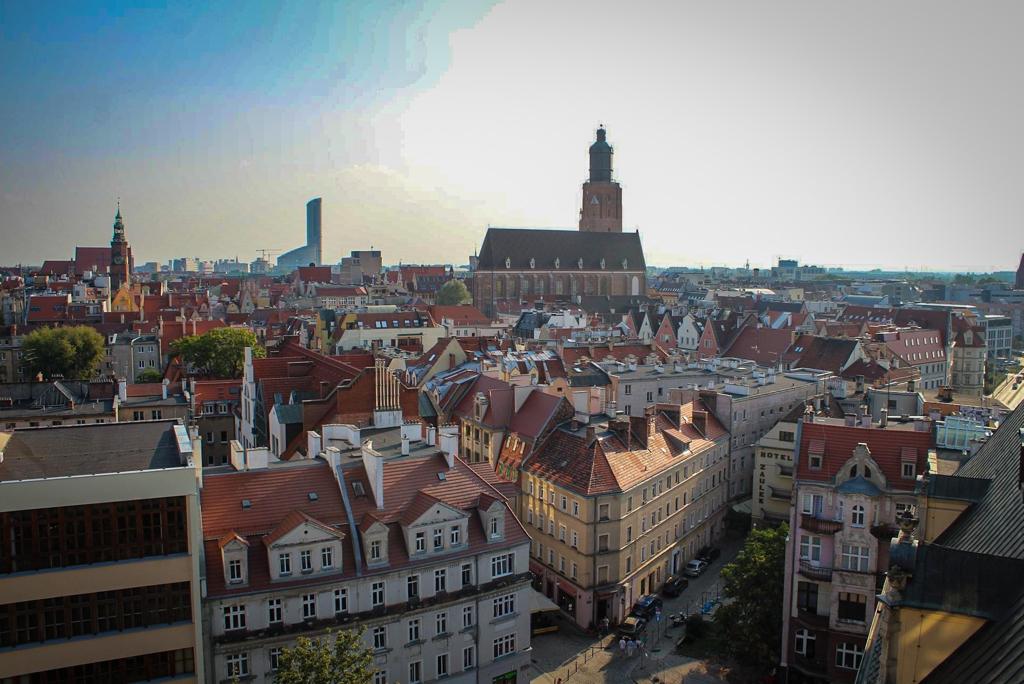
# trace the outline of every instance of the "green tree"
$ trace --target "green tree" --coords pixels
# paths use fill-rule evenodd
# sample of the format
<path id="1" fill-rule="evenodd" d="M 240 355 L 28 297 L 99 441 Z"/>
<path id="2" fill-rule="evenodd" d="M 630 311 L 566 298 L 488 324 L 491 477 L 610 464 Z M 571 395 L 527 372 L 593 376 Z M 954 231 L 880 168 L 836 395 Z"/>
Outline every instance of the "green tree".
<path id="1" fill-rule="evenodd" d="M 729 599 L 715 613 L 716 628 L 730 655 L 743 664 L 765 671 L 778 664 L 783 617 L 782 612 L 786 539 L 789 533 L 788 526 L 784 524 L 776 528 L 756 529 L 752 531 L 734 562 L 728 564 L 722 569 L 723 593 Z"/>
<path id="2" fill-rule="evenodd" d="M 438 305 L 456 305 L 470 302 L 472 298 L 466 286 L 462 281 L 453 279 L 445 283 L 438 292 L 437 299 Z"/>
<path id="3" fill-rule="evenodd" d="M 161 371 L 154 368 L 144 370 L 137 375 L 135 379 L 135 383 L 158 383 L 162 381 L 163 375 Z"/>
<path id="4" fill-rule="evenodd" d="M 197 375 L 221 378 L 237 378 L 242 375 L 244 363 L 244 349 L 250 346 L 253 350 L 253 356 L 259 358 L 265 356 L 265 349 L 259 346 L 254 333 L 246 329 L 225 327 L 212 330 L 202 335 L 182 337 L 171 344 L 172 352 L 179 354 L 189 369 Z"/>
<path id="5" fill-rule="evenodd" d="M 317 639 L 298 637 L 295 647 L 284 649 L 280 657 L 278 670 L 274 680 L 276 684 L 369 684 L 375 671 L 372 652 L 362 641 L 363 632 L 350 630 L 335 632 L 329 629 L 326 635 Z"/>
<path id="6" fill-rule="evenodd" d="M 43 378 L 50 379 L 56 377 L 85 380 L 95 377 L 104 355 L 105 343 L 104 337 L 89 325 L 57 328 L 42 328 L 29 333 L 22 342 L 22 356 L 24 365 L 32 376 L 42 372 Z"/>

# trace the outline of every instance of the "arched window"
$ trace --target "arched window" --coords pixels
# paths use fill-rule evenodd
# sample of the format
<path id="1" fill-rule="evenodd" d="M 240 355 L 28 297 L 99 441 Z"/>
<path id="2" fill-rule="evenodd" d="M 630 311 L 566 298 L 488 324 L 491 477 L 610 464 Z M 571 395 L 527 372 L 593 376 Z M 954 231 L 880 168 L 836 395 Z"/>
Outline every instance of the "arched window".
<path id="1" fill-rule="evenodd" d="M 636 296 L 640 294 L 640 288 L 639 279 L 637 276 L 633 276 L 631 280 L 631 295 Z"/>
<path id="2" fill-rule="evenodd" d="M 871 478 L 871 471 L 869 467 L 865 465 L 864 472 L 864 476 L 867 480 Z"/>
<path id="3" fill-rule="evenodd" d="M 851 465 L 850 474 L 850 478 L 855 478 L 857 475 L 857 466 L 855 463 L 852 467 Z"/>
<path id="4" fill-rule="evenodd" d="M 864 506 L 858 504 L 852 507 L 852 525 L 856 527 L 863 527 L 865 524 L 865 511 Z"/>

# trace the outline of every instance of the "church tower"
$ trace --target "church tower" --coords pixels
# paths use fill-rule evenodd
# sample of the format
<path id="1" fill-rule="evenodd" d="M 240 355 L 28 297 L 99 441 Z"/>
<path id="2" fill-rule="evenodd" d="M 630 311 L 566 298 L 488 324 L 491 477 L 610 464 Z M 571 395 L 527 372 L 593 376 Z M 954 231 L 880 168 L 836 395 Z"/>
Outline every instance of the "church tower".
<path id="1" fill-rule="evenodd" d="M 579 227 L 580 231 L 591 232 L 622 232 L 622 193 L 620 185 L 613 180 L 612 170 L 613 148 L 606 141 L 606 132 L 602 125 L 597 131 L 597 140 L 590 146 L 590 171 L 589 180 L 583 184 L 582 203 Z"/>
<path id="2" fill-rule="evenodd" d="M 131 275 L 134 265 L 130 246 L 126 240 L 125 229 L 118 202 L 117 212 L 115 218 L 111 243 L 110 284 L 110 292 L 114 293 L 123 285 L 131 285 Z"/>

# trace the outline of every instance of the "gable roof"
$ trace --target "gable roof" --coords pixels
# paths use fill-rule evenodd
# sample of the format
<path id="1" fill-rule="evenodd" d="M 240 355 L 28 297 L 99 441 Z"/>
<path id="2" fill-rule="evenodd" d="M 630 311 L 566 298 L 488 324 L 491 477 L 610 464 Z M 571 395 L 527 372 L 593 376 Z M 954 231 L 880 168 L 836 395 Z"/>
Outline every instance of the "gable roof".
<path id="1" fill-rule="evenodd" d="M 332 535 L 340 538 L 345 536 L 343 532 L 327 524 L 322 522 L 303 512 L 298 510 L 294 510 L 285 517 L 277 527 L 263 538 L 264 544 L 269 547 L 300 525 L 303 524 L 310 524 Z"/>
<path id="2" fill-rule="evenodd" d="M 559 261 L 558 269 L 571 273 L 579 269 L 578 260 L 582 258 L 584 270 L 602 270 L 601 261 L 605 261 L 604 270 L 611 272 L 632 271 L 643 271 L 646 266 L 638 232 L 630 233 L 600 233 L 569 230 L 500 228 L 488 228 L 479 255 L 478 270 L 506 270 L 506 259 L 510 259 L 510 268 L 519 270 L 535 268 L 545 270 L 555 270 L 555 259 Z M 529 263 L 534 259 L 534 267 Z M 623 260 L 627 263 L 624 269 Z"/>

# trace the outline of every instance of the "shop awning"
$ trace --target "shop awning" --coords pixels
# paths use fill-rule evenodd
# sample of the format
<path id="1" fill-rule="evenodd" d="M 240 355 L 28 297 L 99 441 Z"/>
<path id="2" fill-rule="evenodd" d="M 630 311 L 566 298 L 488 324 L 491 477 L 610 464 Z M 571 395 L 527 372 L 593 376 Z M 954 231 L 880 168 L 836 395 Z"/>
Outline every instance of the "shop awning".
<path id="1" fill-rule="evenodd" d="M 737 503 L 732 506 L 732 510 L 738 513 L 748 514 L 748 515 L 752 513 L 752 499 L 748 498 Z"/>
<path id="2" fill-rule="evenodd" d="M 531 607 L 531 614 L 555 611 L 559 610 L 558 606 L 541 592 L 531 588 L 531 595 L 530 599 Z"/>

